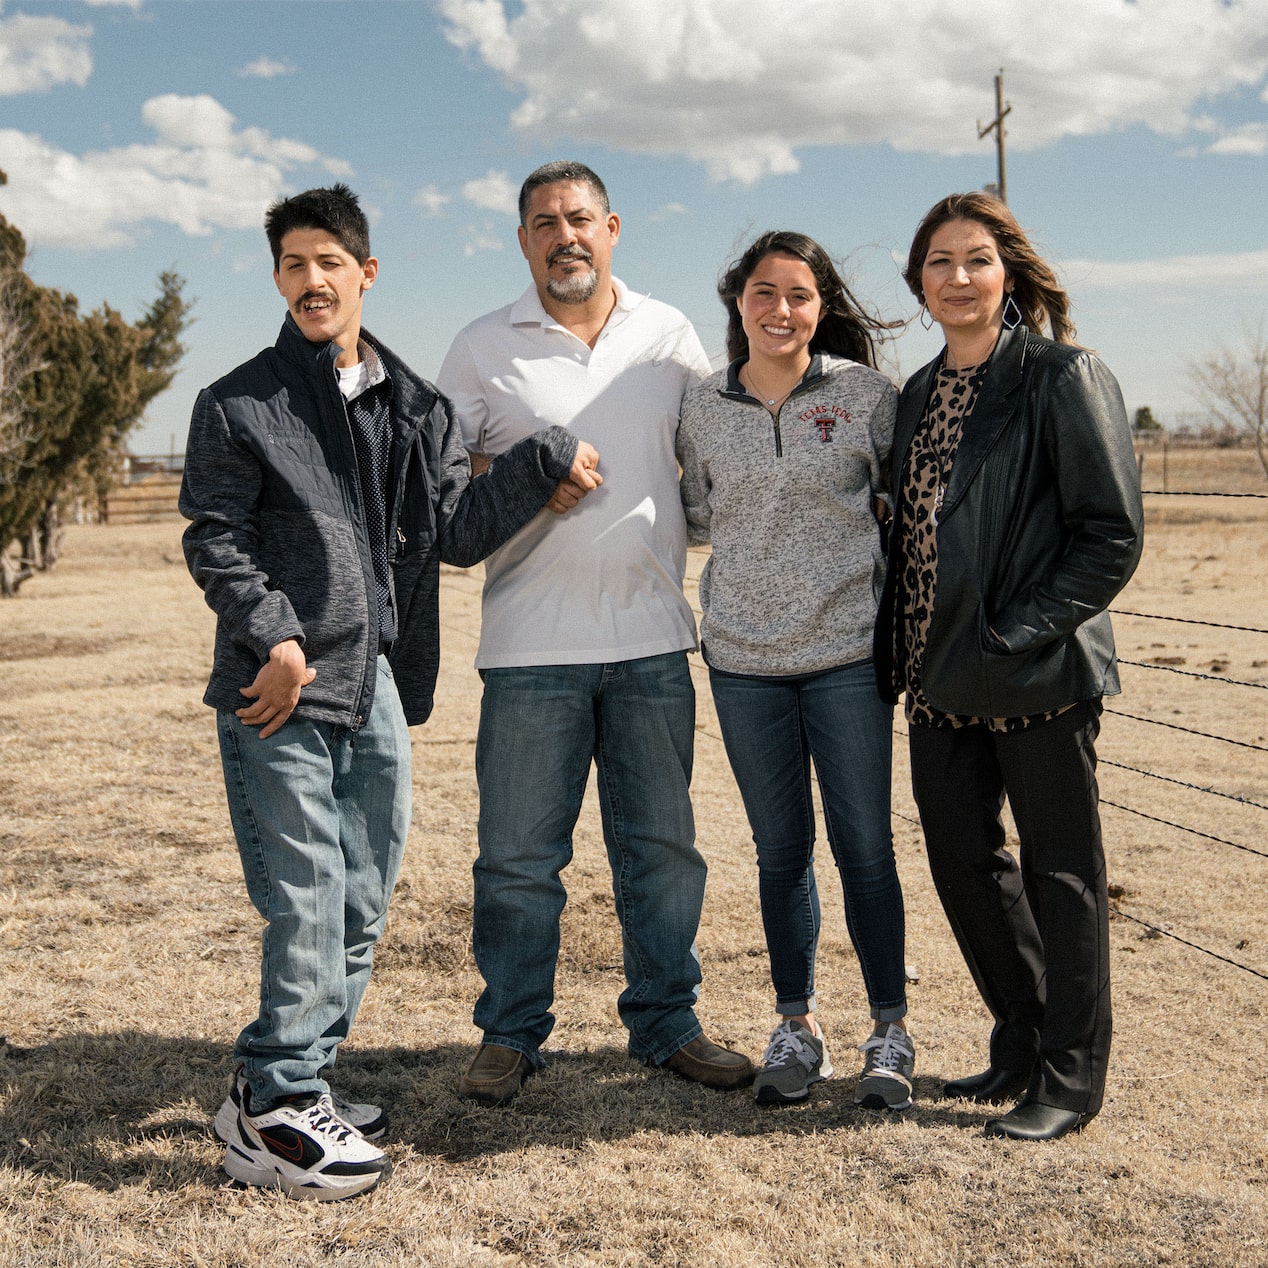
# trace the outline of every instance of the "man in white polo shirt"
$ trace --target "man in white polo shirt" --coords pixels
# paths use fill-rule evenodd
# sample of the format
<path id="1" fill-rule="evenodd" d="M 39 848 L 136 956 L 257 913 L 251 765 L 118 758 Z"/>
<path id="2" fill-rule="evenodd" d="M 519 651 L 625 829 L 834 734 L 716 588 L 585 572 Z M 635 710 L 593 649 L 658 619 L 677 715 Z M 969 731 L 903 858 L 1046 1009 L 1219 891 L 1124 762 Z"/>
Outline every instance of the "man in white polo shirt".
<path id="1" fill-rule="evenodd" d="M 551 1030 L 560 916 L 567 898 L 560 874 L 572 857 L 572 834 L 594 760 L 628 984 L 617 1002 L 633 1057 L 714 1087 L 741 1087 L 754 1078 L 749 1059 L 708 1041 L 693 1011 L 701 974 L 694 946 L 707 868 L 696 849 L 689 793 L 695 710 L 686 652 L 695 646 L 694 618 L 682 591 L 686 544 L 673 447 L 682 396 L 711 369 L 695 332 L 678 310 L 630 291 L 610 273 L 620 227 L 600 178 L 582 164 L 558 161 L 534 171 L 521 187 L 519 239 L 533 282 L 517 302 L 478 319 L 457 335 L 438 376 L 473 454 L 492 457 L 551 422 L 571 429 L 602 453 L 602 484 L 567 516 L 542 512 L 487 561 L 477 664 L 485 684 L 476 755 L 480 808 L 472 941 L 485 986 L 473 1015 L 485 1038 L 459 1087 L 460 1096 L 488 1104 L 505 1103 L 543 1062 L 540 1050 Z M 558 513 L 574 504 L 566 481 L 549 507 Z"/>

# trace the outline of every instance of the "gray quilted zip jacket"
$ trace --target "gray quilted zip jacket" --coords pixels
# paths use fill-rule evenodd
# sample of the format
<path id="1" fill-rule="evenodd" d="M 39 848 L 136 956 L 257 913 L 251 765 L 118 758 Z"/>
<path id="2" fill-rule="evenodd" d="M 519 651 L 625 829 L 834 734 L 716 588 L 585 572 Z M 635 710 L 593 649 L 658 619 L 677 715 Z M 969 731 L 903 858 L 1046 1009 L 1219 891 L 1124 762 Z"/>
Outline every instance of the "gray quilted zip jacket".
<path id="1" fill-rule="evenodd" d="M 303 691 L 295 715 L 359 729 L 370 712 L 378 651 L 375 585 L 350 426 L 334 368 L 339 346 L 306 341 L 288 314 L 277 342 L 199 394 L 193 411 L 179 506 L 190 523 L 183 537 L 187 565 L 217 617 L 213 666 L 203 701 L 214 708 L 237 709 L 245 703 L 238 689 L 250 684 L 276 643 L 297 638 L 317 676 Z M 469 460 L 447 400 L 363 329 L 362 337 L 375 348 L 391 380 L 394 442 L 388 502 L 388 541 L 399 634 L 389 654 L 407 721 L 419 725 L 431 711 L 439 654 L 439 562 L 470 567 L 506 541 L 541 510 L 574 461 L 579 440 L 561 427 L 545 428 L 496 459 L 484 476 L 471 480 Z"/>

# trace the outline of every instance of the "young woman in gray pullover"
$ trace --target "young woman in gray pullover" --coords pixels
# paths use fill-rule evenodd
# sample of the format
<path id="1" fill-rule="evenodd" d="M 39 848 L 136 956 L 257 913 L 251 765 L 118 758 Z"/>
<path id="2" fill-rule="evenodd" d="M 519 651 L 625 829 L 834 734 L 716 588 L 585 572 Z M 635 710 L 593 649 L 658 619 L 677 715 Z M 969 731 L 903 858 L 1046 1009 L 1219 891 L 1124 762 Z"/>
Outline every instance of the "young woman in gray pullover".
<path id="1" fill-rule="evenodd" d="M 859 308 L 824 249 L 804 235 L 776 230 L 762 235 L 725 274 L 718 291 L 728 311 L 728 367 L 688 392 L 678 434 L 681 489 L 691 543 L 713 543 L 700 583 L 702 645 L 723 736 L 757 846 L 760 902 L 779 1020 L 754 1087 L 758 1102 L 779 1104 L 802 1100 L 810 1086 L 834 1072 L 815 1014 L 815 957 L 821 915 L 813 863 L 815 826 L 810 779 L 811 760 L 819 781 L 829 842 L 843 884 L 847 925 L 859 960 L 875 1029 L 861 1046 L 865 1059 L 854 1101 L 871 1108 L 904 1109 L 910 1105 L 915 1052 L 905 1026 L 904 911 L 890 832 L 891 710 L 877 694 L 871 656 L 873 629 L 885 563 L 879 521 L 889 513 L 887 477 L 898 393 L 875 367 L 874 340 L 886 327 Z"/>

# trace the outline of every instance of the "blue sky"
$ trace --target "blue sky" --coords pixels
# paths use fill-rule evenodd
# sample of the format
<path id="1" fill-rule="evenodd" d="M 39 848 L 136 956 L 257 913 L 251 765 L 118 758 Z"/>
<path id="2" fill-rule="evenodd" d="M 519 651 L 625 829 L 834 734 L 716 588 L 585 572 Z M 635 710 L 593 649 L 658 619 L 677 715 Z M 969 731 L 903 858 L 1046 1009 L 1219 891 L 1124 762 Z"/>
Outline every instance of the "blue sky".
<path id="1" fill-rule="evenodd" d="M 775 226 L 812 233 L 840 260 L 857 293 L 888 317 L 913 318 L 916 308 L 899 275 L 916 222 L 939 196 L 995 180 L 995 148 L 976 131 L 994 115 L 994 74 L 1004 68 L 1009 203 L 1071 292 L 1080 341 L 1098 349 L 1119 378 L 1130 410 L 1147 403 L 1168 424 L 1195 410 L 1186 367 L 1268 315 L 1268 0 L 648 0 L 0 0 L 0 211 L 27 235 L 35 280 L 139 318 L 164 268 L 179 271 L 196 306 L 184 368 L 133 440 L 138 453 L 181 449 L 195 391 L 273 340 L 283 315 L 260 222 L 271 199 L 341 178 L 363 195 L 382 271 L 366 305 L 366 325 L 430 378 L 463 323 L 518 296 L 529 278 L 515 239 L 514 195 L 524 174 L 550 158 L 581 158 L 603 175 L 623 224 L 614 269 L 627 283 L 683 308 L 719 365 L 724 327 L 714 288 L 720 269 L 758 232 Z M 889 350 L 894 374 L 911 373 L 941 345 L 914 324 Z"/>

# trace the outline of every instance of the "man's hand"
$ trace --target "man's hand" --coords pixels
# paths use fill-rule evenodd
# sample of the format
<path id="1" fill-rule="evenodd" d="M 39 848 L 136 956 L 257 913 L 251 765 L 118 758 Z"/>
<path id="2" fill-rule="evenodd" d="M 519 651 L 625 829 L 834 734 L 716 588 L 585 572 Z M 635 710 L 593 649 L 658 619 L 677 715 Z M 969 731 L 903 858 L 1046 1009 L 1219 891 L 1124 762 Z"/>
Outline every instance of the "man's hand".
<path id="1" fill-rule="evenodd" d="M 597 471 L 599 454 L 592 446 L 583 441 L 579 445 L 575 460 L 568 476 L 560 482 L 546 507 L 554 513 L 562 515 L 577 505 L 584 496 L 604 482 Z"/>
<path id="2" fill-rule="evenodd" d="M 488 469 L 492 460 L 488 454 L 473 451 L 469 451 L 469 461 L 473 478 L 483 475 Z"/>
<path id="3" fill-rule="evenodd" d="M 238 690 L 254 702 L 236 711 L 236 715 L 244 724 L 261 727 L 259 738 L 266 738 L 278 730 L 287 720 L 299 701 L 301 689 L 316 678 L 316 670 L 308 666 L 301 647 L 295 639 L 289 639 L 271 648 L 268 661 L 263 665 L 250 686 Z"/>

